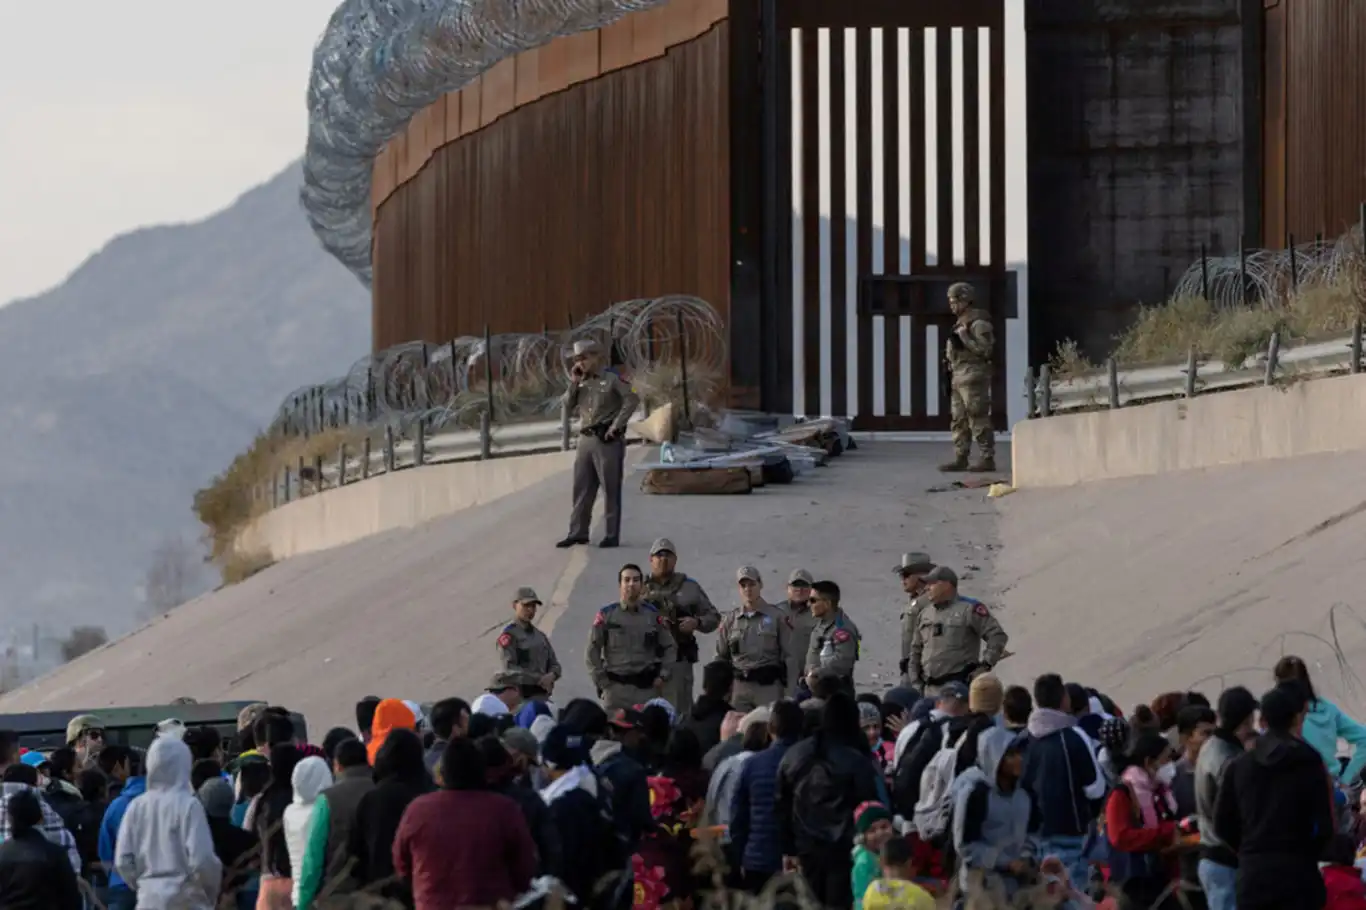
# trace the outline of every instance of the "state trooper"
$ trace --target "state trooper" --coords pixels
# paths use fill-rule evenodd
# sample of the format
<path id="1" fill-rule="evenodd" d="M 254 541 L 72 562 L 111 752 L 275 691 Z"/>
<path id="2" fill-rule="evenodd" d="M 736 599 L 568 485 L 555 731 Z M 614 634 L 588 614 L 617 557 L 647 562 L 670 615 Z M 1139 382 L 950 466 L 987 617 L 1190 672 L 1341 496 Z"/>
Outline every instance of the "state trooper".
<path id="1" fill-rule="evenodd" d="M 580 416 L 580 427 L 572 480 L 573 500 L 569 532 L 556 546 L 562 548 L 588 543 L 594 502 L 601 486 L 605 504 L 605 534 L 599 545 L 607 548 L 619 546 L 625 428 L 637 407 L 638 398 L 632 387 L 615 372 L 605 368 L 601 346 L 596 341 L 582 340 L 574 343 L 570 386 L 566 394 L 566 405 L 572 414 L 576 409 Z"/>
<path id="2" fill-rule="evenodd" d="M 732 666 L 735 675 L 729 704 L 737 711 L 748 712 L 758 707 L 770 705 L 784 696 L 788 677 L 791 642 L 791 619 L 782 610 L 762 600 L 762 579 L 757 567 L 745 566 L 736 571 L 741 605 L 723 618 L 718 630 L 716 649 L 718 659 Z"/>
<path id="3" fill-rule="evenodd" d="M 902 554 L 900 563 L 893 570 L 900 578 L 902 590 L 907 595 L 908 605 L 901 615 L 901 647 L 899 668 L 904 684 L 909 682 L 908 670 L 911 646 L 918 622 L 919 612 L 927 601 L 923 576 L 934 568 L 934 564 L 927 553 L 920 552 Z"/>
<path id="4" fill-rule="evenodd" d="M 1004 655 L 1008 640 L 1007 634 L 984 603 L 959 595 L 957 573 L 940 565 L 924 577 L 927 601 L 920 611 L 918 624 L 912 642 L 907 675 L 911 685 L 922 689 L 927 697 L 936 694 L 940 686 L 953 681 L 967 683 L 979 673 L 989 671 Z"/>
<path id="5" fill-rule="evenodd" d="M 720 614 L 698 582 L 684 574 L 676 571 L 677 551 L 674 543 L 665 537 L 653 541 L 650 551 L 651 574 L 645 582 L 644 599 L 659 609 L 674 637 L 677 647 L 677 654 L 663 695 L 680 715 L 688 714 L 693 704 L 694 667 L 699 657 L 699 647 L 695 636 L 698 632 L 713 633 L 722 621 Z"/>
<path id="6" fill-rule="evenodd" d="M 535 590 L 529 587 L 521 587 L 516 590 L 512 604 L 515 620 L 505 626 L 496 641 L 497 650 L 504 671 L 517 676 L 523 697 L 530 698 L 549 695 L 562 675 L 562 669 L 548 636 L 533 624 L 537 612 L 542 603 Z"/>
<path id="7" fill-rule="evenodd" d="M 641 704 L 659 695 L 670 678 L 672 668 L 676 663 L 676 646 L 674 638 L 663 616 L 655 606 L 643 600 L 643 573 L 638 566 L 629 563 L 619 571 L 619 601 L 601 608 L 594 618 L 586 650 L 587 667 L 604 708 L 609 711 Z"/>
<path id="8" fill-rule="evenodd" d="M 813 584 L 809 607 L 817 622 L 811 637 L 806 656 L 806 679 L 808 687 L 814 687 L 817 675 L 827 675 L 838 680 L 840 687 L 852 694 L 854 690 L 853 679 L 854 666 L 860 654 L 861 636 L 857 627 L 840 606 L 840 588 L 833 581 L 820 581 Z"/>
<path id="9" fill-rule="evenodd" d="M 787 692 L 788 696 L 795 696 L 802 684 L 805 673 L 805 662 L 811 636 L 817 622 L 810 609 L 811 586 L 814 580 L 810 572 L 800 568 L 790 573 L 787 583 L 787 599 L 775 605 L 786 614 L 790 621 L 792 630 L 790 646 Z"/>
<path id="10" fill-rule="evenodd" d="M 954 460 L 940 466 L 941 471 L 991 472 L 996 470 L 991 408 L 991 389 L 995 351 L 994 328 L 988 313 L 977 307 L 973 288 L 968 283 L 958 282 L 950 286 L 947 293 L 950 310 L 957 319 L 946 341 L 946 358 L 951 375 L 951 428 L 954 450 Z M 969 464 L 971 446 L 975 438 L 981 459 Z"/>

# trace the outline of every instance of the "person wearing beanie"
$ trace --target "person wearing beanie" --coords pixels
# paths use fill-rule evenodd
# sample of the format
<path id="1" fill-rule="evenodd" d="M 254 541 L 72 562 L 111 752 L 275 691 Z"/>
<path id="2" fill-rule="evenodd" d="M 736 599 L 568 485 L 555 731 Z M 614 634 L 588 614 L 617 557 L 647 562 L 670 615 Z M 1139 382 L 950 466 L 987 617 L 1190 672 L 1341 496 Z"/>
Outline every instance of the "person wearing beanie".
<path id="1" fill-rule="evenodd" d="M 1243 752 L 1256 738 L 1257 700 L 1249 690 L 1240 685 L 1224 690 L 1218 701 L 1216 728 L 1200 750 L 1195 767 L 1195 791 L 1198 827 L 1201 841 L 1198 868 L 1198 876 L 1206 897 L 1209 910 L 1234 910 L 1236 903 L 1237 853 L 1220 840 L 1214 827 L 1214 814 L 1221 778 L 1229 762 Z"/>
<path id="2" fill-rule="evenodd" d="M 215 852 L 224 869 L 221 896 L 238 902 L 238 894 L 249 891 L 254 895 L 251 861 L 255 851 L 259 849 L 259 841 L 256 835 L 233 824 L 230 816 L 235 800 L 232 785 L 219 776 L 203 782 L 196 794 L 204 808 Z"/>
<path id="3" fill-rule="evenodd" d="M 955 765 L 955 777 L 976 765 L 979 738 L 985 731 L 1002 726 L 1001 711 L 1004 699 L 1004 686 L 998 677 L 991 673 L 983 673 L 974 679 L 969 688 L 969 718 Z"/>
<path id="4" fill-rule="evenodd" d="M 892 822 L 892 814 L 884 804 L 869 801 L 861 804 L 854 811 L 856 839 L 853 850 L 852 897 L 854 910 L 861 910 L 863 897 L 871 883 L 879 877 L 881 871 L 879 858 L 883 845 L 895 833 Z"/>

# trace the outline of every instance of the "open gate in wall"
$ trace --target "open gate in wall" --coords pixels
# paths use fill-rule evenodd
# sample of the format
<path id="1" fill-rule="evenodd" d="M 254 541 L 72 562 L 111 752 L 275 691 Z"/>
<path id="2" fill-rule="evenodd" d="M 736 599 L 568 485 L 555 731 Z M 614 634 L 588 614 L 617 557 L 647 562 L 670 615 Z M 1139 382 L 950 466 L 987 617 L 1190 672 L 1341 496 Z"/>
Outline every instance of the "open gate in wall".
<path id="1" fill-rule="evenodd" d="M 771 410 L 852 417 L 856 430 L 929 431 L 949 428 L 949 405 L 942 350 L 952 321 L 945 292 L 954 281 L 968 281 L 996 325 L 995 423 L 1005 429 L 1006 319 L 1015 316 L 1014 276 L 1006 268 L 1004 0 L 760 0 L 757 11 L 760 47 L 757 81 L 762 110 L 762 225 L 763 402 Z"/>

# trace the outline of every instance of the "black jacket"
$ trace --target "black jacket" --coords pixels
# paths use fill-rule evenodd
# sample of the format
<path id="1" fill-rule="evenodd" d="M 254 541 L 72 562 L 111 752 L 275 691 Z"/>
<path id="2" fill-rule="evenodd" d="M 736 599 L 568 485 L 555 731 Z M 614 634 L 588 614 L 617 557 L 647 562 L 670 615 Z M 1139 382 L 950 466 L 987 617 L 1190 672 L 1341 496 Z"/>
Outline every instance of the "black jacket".
<path id="1" fill-rule="evenodd" d="M 634 853 L 642 837 L 655 826 L 650 807 L 650 791 L 646 766 L 634 755 L 620 748 L 603 760 L 598 767 L 599 777 L 608 788 L 610 795 L 610 803 L 620 836 L 628 847 L 630 853 Z"/>
<path id="2" fill-rule="evenodd" d="M 425 774 L 421 778 L 411 779 L 392 777 L 379 782 L 360 799 L 349 840 L 349 852 L 354 862 L 352 876 L 363 886 L 391 880 L 395 877 L 392 855 L 394 841 L 404 812 L 417 797 L 434 791 L 435 787 Z M 406 887 L 396 881 L 378 891 L 382 897 L 407 901 Z"/>
<path id="3" fill-rule="evenodd" d="M 0 846 L 0 906 L 6 910 L 81 910 L 82 902 L 75 875 L 65 849 L 52 843 L 39 830 L 14 834 Z"/>
<path id="4" fill-rule="evenodd" d="M 733 708 L 723 699 L 704 694 L 697 699 L 683 724 L 685 728 L 692 730 L 697 737 L 704 755 L 721 741 L 720 730 L 725 717 Z"/>
<path id="5" fill-rule="evenodd" d="M 910 818 L 919 799 L 921 781 L 924 772 L 938 751 L 944 746 L 946 732 L 949 745 L 955 744 L 973 725 L 978 716 L 969 714 L 955 717 L 943 717 L 926 722 L 903 751 L 901 761 L 894 771 L 892 795 L 895 811 Z M 976 757 L 975 737 L 971 756 L 974 762 Z M 967 769 L 960 764 L 961 771 Z"/>
<path id="6" fill-rule="evenodd" d="M 234 895 L 251 881 L 253 874 L 259 871 L 259 841 L 256 835 L 235 825 L 226 817 L 208 817 L 208 823 L 216 855 L 223 867 L 221 895 Z"/>
<path id="7" fill-rule="evenodd" d="M 800 855 L 821 847 L 837 846 L 851 850 L 854 833 L 853 810 L 862 803 L 878 799 L 876 773 L 866 751 L 828 741 L 821 733 L 791 746 L 779 765 L 775 791 L 779 843 L 784 855 Z"/>
<path id="8" fill-rule="evenodd" d="M 322 792 L 327 801 L 329 825 L 327 848 L 327 863 L 324 879 L 332 889 L 333 894 L 342 895 L 355 890 L 356 879 L 350 866 L 349 846 L 360 802 L 375 786 L 371 770 L 367 765 L 343 770 L 334 784 Z"/>
<path id="9" fill-rule="evenodd" d="M 1237 852 L 1239 858 L 1238 905 L 1241 910 L 1265 907 L 1285 910 L 1322 907 L 1327 897 L 1317 863 L 1334 833 L 1332 788 L 1322 759 L 1316 750 L 1295 736 L 1270 732 L 1261 736 L 1253 748 L 1230 761 L 1225 769 L 1215 805 L 1215 831 L 1219 839 Z"/>
<path id="10" fill-rule="evenodd" d="M 529 786 L 514 780 L 501 783 L 490 787 L 493 792 L 506 796 L 519 805 L 538 851 L 538 868 L 540 874 L 550 874 L 564 881 L 564 867 L 559 832 L 550 817 L 549 810 L 543 798 Z"/>

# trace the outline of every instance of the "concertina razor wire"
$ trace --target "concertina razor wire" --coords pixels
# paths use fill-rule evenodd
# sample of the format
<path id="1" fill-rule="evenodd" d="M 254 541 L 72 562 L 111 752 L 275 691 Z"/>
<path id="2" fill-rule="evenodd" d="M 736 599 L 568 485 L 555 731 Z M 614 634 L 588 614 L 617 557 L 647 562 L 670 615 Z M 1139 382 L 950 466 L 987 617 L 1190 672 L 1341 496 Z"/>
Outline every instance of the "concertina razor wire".
<path id="1" fill-rule="evenodd" d="M 304 387 L 285 397 L 271 425 L 271 434 L 297 434 L 344 426 L 391 426 L 403 433 L 420 421 L 427 427 L 475 428 L 489 405 L 488 375 L 492 374 L 493 420 L 500 424 L 557 417 L 569 380 L 569 356 L 575 340 L 597 340 L 614 363 L 648 397 L 666 401 L 683 394 L 683 371 L 687 374 L 686 391 L 691 401 L 705 402 L 717 398 L 727 372 L 727 347 L 724 323 L 715 309 L 698 297 L 680 296 L 623 301 L 569 330 L 549 333 L 498 333 L 489 336 L 492 359 L 486 357 L 485 337 L 457 337 L 443 344 L 409 341 L 357 361 L 345 375 L 329 382 Z"/>
<path id="2" fill-rule="evenodd" d="M 372 281 L 370 204 L 373 162 L 385 143 L 401 131 L 413 116 L 445 94 L 460 89 L 500 61 L 560 37 L 604 27 L 627 14 L 663 5 L 668 0 L 345 0 L 335 10 L 315 49 L 307 96 L 309 128 L 303 168 L 302 206 L 320 243 L 368 287 Z"/>

